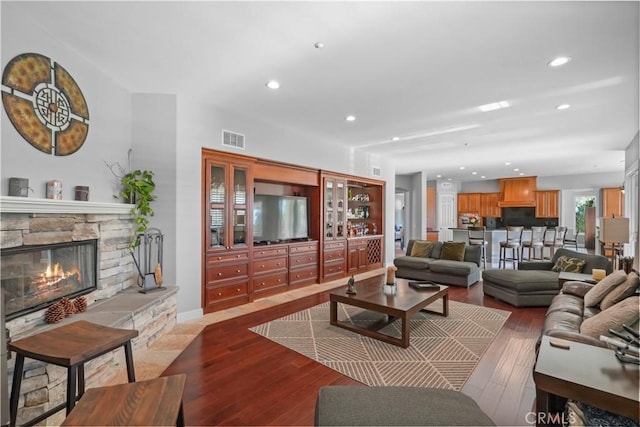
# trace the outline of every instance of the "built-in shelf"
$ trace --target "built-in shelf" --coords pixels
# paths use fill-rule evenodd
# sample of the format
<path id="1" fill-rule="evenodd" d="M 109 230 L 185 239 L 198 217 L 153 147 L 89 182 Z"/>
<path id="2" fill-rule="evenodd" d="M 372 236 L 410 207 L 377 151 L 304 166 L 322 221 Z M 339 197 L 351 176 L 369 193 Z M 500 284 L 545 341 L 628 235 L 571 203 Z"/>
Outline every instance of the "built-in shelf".
<path id="1" fill-rule="evenodd" d="M 60 213 L 83 214 L 129 214 L 134 205 L 130 204 L 67 200 L 42 199 L 34 198 L 7 196 L 0 196 L 0 213 Z"/>

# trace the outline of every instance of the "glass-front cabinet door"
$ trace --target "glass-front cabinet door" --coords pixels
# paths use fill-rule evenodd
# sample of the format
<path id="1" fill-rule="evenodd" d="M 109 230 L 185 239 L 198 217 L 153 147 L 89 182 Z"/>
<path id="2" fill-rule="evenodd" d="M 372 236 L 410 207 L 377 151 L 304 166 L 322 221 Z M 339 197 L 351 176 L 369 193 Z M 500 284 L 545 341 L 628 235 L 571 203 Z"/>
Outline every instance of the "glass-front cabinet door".
<path id="1" fill-rule="evenodd" d="M 210 231 L 209 247 L 219 249 L 224 249 L 227 245 L 225 228 L 227 223 L 226 218 L 226 197 L 227 175 L 227 165 L 219 164 L 214 164 L 210 166 L 210 188 L 209 195 L 210 207 L 209 211 Z"/>
<path id="2" fill-rule="evenodd" d="M 345 210 L 344 206 L 345 194 L 345 188 L 346 186 L 344 181 L 336 181 L 336 212 L 335 216 L 336 222 L 336 238 L 345 238 Z"/>
<path id="3" fill-rule="evenodd" d="M 334 236 L 334 226 L 335 218 L 333 208 L 334 190 L 335 184 L 334 180 L 329 179 L 325 179 L 325 193 L 324 195 L 325 205 L 324 209 L 325 213 L 325 237 L 331 240 Z"/>
<path id="4" fill-rule="evenodd" d="M 241 166 L 222 162 L 218 163 L 210 162 L 209 167 L 209 225 L 210 233 L 208 237 L 208 248 L 215 250 L 229 250 L 235 248 L 246 247 L 248 234 L 247 226 L 247 189 L 249 185 L 248 168 Z"/>
<path id="5" fill-rule="evenodd" d="M 324 208 L 325 216 L 324 220 L 325 234 L 325 240 L 342 239 L 346 237 L 346 211 L 345 206 L 346 186 L 346 182 L 342 180 L 330 178 L 325 178 L 324 183 Z"/>

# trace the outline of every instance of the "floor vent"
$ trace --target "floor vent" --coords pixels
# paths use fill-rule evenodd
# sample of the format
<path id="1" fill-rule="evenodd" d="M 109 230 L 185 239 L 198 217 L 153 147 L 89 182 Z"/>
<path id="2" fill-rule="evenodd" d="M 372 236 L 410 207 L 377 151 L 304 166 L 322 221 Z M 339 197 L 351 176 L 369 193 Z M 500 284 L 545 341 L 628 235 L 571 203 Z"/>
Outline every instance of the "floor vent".
<path id="1" fill-rule="evenodd" d="M 222 145 L 225 146 L 232 147 L 244 150 L 245 148 L 245 135 L 234 132 L 223 130 L 223 134 Z"/>
<path id="2" fill-rule="evenodd" d="M 373 166 L 372 169 L 372 175 L 378 177 L 382 176 L 381 175 L 381 168 L 376 166 Z"/>

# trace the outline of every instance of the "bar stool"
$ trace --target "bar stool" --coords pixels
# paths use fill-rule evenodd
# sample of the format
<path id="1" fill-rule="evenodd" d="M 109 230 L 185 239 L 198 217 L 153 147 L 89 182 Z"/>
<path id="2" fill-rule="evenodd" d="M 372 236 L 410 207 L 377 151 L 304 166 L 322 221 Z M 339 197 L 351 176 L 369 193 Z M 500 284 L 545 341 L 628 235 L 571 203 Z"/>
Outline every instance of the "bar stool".
<path id="1" fill-rule="evenodd" d="M 67 416 L 71 411 L 77 401 L 85 392 L 85 380 L 84 363 L 122 346 L 124 349 L 129 383 L 135 381 L 135 374 L 132 354 L 131 339 L 138 337 L 138 331 L 113 328 L 84 321 L 78 321 L 15 341 L 8 344 L 8 350 L 16 352 L 16 358 L 10 400 L 10 419 L 11 425 L 16 425 L 17 411 L 25 357 L 67 368 L 67 379 L 66 402 L 62 403 L 29 421 L 22 423 L 26 425 L 33 425 L 47 418 L 65 407 Z"/>
<path id="2" fill-rule="evenodd" d="M 486 239 L 486 226 L 481 227 L 468 227 L 468 241 L 471 246 L 477 245 L 481 245 L 482 249 L 481 250 L 483 264 L 483 268 L 486 269 L 486 247 L 488 243 Z"/>
<path id="3" fill-rule="evenodd" d="M 567 227 L 559 226 L 560 227 L 556 227 L 556 231 L 554 247 L 554 251 L 558 248 L 563 248 L 565 244 L 565 240 L 568 229 Z"/>
<path id="4" fill-rule="evenodd" d="M 61 425 L 68 426 L 166 426 L 172 425 L 184 426 L 183 396 L 187 377 L 184 373 L 176 375 L 132 383 L 93 388 L 87 391 Z"/>
<path id="5" fill-rule="evenodd" d="M 544 249 L 549 247 L 549 256 L 548 260 L 552 258 L 555 251 L 555 247 L 557 227 L 546 230 L 543 241 L 543 259 L 548 259 L 544 257 Z"/>
<path id="6" fill-rule="evenodd" d="M 545 226 L 531 226 L 531 239 L 527 241 L 523 241 L 522 246 L 522 260 L 527 260 L 534 259 L 543 260 L 544 238 L 547 227 Z M 538 248 L 540 251 L 540 256 L 538 259 L 536 255 Z M 527 249 L 527 258 L 525 258 L 525 249 Z"/>
<path id="7" fill-rule="evenodd" d="M 506 240 L 500 242 L 500 247 L 499 262 L 498 269 L 502 264 L 502 268 L 506 268 L 506 262 L 508 261 L 512 262 L 512 266 L 515 270 L 516 263 L 520 260 L 520 254 L 522 242 L 522 235 L 524 227 L 522 226 L 506 226 L 507 237 Z M 511 257 L 507 257 L 507 250 L 511 249 Z"/>

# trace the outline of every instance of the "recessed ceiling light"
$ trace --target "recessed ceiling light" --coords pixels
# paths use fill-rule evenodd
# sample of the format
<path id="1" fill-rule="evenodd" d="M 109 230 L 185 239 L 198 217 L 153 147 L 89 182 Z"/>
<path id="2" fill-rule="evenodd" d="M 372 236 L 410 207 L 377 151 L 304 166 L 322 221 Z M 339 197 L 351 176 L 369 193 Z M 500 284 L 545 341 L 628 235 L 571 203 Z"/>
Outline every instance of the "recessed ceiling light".
<path id="1" fill-rule="evenodd" d="M 477 175 L 477 173 L 478 172 L 474 171 L 473 170 L 472 175 Z"/>
<path id="2" fill-rule="evenodd" d="M 399 139 L 401 138 L 396 136 L 392 138 L 392 141 L 396 141 L 401 140 Z"/>
<path id="3" fill-rule="evenodd" d="M 479 106 L 479 110 L 483 112 L 487 112 L 505 108 L 509 107 L 511 105 L 506 101 L 498 101 L 500 102 L 496 102 Z"/>
<path id="4" fill-rule="evenodd" d="M 569 62 L 572 59 L 569 57 L 559 56 L 561 57 L 557 57 L 550 61 L 547 65 L 551 67 L 558 67 L 564 65 Z"/>
<path id="5" fill-rule="evenodd" d="M 519 168 L 514 168 L 513 171 L 517 172 L 518 170 L 519 172 Z"/>
<path id="6" fill-rule="evenodd" d="M 448 181 L 452 181 L 452 178 L 448 178 Z"/>
<path id="7" fill-rule="evenodd" d="M 483 175 L 483 176 L 480 177 L 483 179 L 487 178 Z"/>
<path id="8" fill-rule="evenodd" d="M 320 42 L 316 42 L 315 44 L 314 42 L 314 47 L 318 49 L 320 49 L 324 48 L 324 43 Z"/>
<path id="9" fill-rule="evenodd" d="M 522 176 L 525 174 L 522 172 L 518 174 L 521 176 Z"/>
<path id="10" fill-rule="evenodd" d="M 561 104 L 557 106 L 556 105 L 556 109 L 560 110 L 564 110 L 570 108 L 570 105 L 568 104 Z"/>
<path id="11" fill-rule="evenodd" d="M 356 119 L 357 118 L 353 115 L 349 115 L 345 117 L 345 120 L 351 122 L 355 121 Z"/>
<path id="12" fill-rule="evenodd" d="M 274 80 L 270 80 L 265 84 L 268 88 L 273 89 L 278 89 L 280 86 L 279 82 Z"/>
<path id="13" fill-rule="evenodd" d="M 466 168 L 464 166 L 460 166 L 459 168 L 460 170 L 464 170 Z"/>
<path id="14" fill-rule="evenodd" d="M 441 178 L 443 176 L 441 174 L 437 174 L 436 176 L 437 178 Z"/>
<path id="15" fill-rule="evenodd" d="M 507 166 L 511 164 L 512 163 L 508 161 L 504 163 L 506 164 L 504 165 L 508 165 Z"/>

